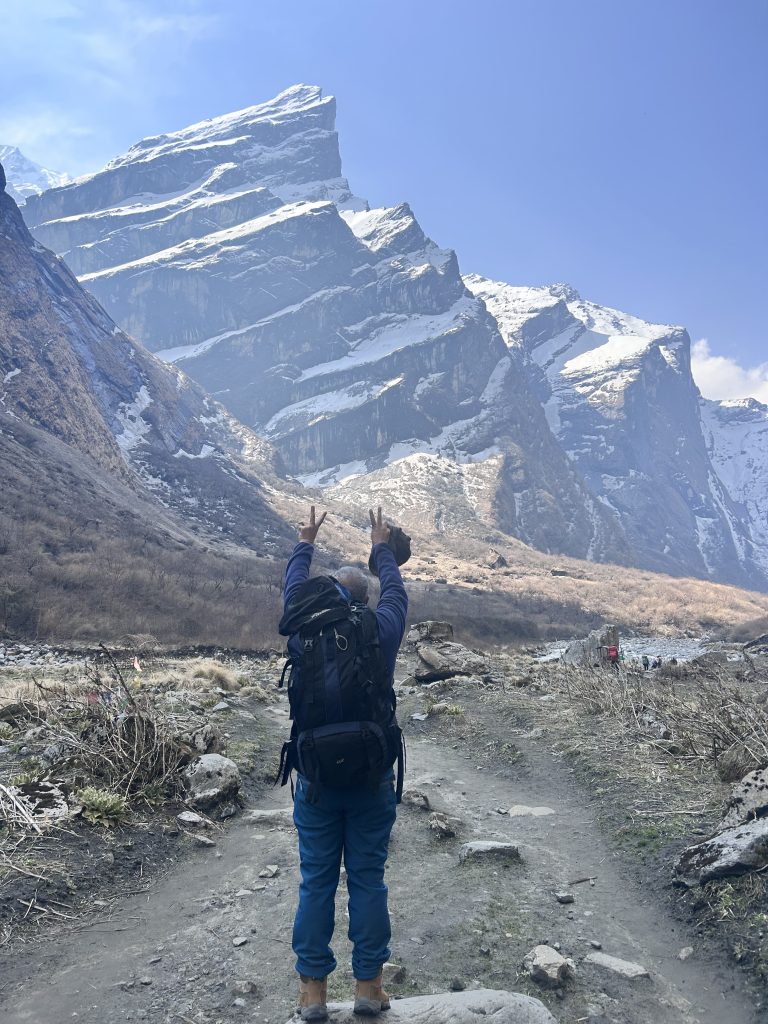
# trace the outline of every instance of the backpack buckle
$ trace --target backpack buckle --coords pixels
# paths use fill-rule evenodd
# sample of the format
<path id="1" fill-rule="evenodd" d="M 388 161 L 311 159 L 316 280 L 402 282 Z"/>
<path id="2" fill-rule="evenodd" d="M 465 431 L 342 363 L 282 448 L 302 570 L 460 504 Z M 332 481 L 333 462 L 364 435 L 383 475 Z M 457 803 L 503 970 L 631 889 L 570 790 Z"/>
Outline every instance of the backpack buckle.
<path id="1" fill-rule="evenodd" d="M 306 651 L 312 649 L 314 645 L 314 638 L 304 638 L 304 650 Z"/>

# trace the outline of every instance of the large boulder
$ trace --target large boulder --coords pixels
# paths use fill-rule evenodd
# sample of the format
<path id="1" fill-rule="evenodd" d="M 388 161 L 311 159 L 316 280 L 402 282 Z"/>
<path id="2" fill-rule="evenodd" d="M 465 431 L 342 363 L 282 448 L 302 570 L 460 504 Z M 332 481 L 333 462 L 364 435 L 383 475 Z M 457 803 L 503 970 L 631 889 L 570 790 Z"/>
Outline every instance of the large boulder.
<path id="1" fill-rule="evenodd" d="M 675 867 L 675 874 L 687 884 L 704 883 L 718 878 L 741 874 L 768 866 L 768 819 L 762 818 L 737 827 L 724 830 L 703 842 L 687 848 L 681 854 Z"/>
<path id="2" fill-rule="evenodd" d="M 585 639 L 572 641 L 561 656 L 561 660 L 566 664 L 581 665 L 594 665 L 605 661 L 605 649 L 610 646 L 619 646 L 619 632 L 617 626 L 607 624 L 593 631 Z"/>
<path id="3" fill-rule="evenodd" d="M 749 773 L 734 786 L 730 797 L 726 804 L 726 812 L 720 828 L 727 829 L 735 827 L 761 817 L 768 815 L 768 768 L 762 768 Z"/>
<path id="4" fill-rule="evenodd" d="M 493 990 L 479 990 L 421 996 L 392 1001 L 391 1009 L 385 1015 L 387 1024 L 406 1022 L 414 1024 L 485 1024 L 492 1019 L 495 1024 L 556 1024 L 556 1020 L 539 1000 L 522 994 Z M 334 1024 L 359 1024 L 360 1018 L 352 1014 L 352 1003 L 329 1004 L 330 1014 Z M 294 1017 L 285 1024 L 293 1024 Z"/>
<path id="5" fill-rule="evenodd" d="M 219 754 L 204 754 L 187 766 L 182 775 L 184 785 L 188 794 L 187 803 L 198 809 L 206 809 L 235 796 L 239 790 L 241 783 L 241 777 L 237 765 L 229 759 Z"/>
<path id="6" fill-rule="evenodd" d="M 440 640 L 452 640 L 454 635 L 452 625 L 447 622 L 432 620 L 425 620 L 425 621 L 413 624 L 410 628 L 406 638 L 407 642 L 416 642 Z"/>
<path id="7" fill-rule="evenodd" d="M 751 655 L 768 655 L 768 634 L 763 634 L 744 645 L 744 651 L 749 653 Z"/>
<path id="8" fill-rule="evenodd" d="M 416 648 L 419 661 L 414 672 L 415 678 L 422 683 L 460 676 L 485 675 L 490 671 L 489 663 L 480 655 L 457 643 L 445 641 L 438 644 L 418 643 Z"/>

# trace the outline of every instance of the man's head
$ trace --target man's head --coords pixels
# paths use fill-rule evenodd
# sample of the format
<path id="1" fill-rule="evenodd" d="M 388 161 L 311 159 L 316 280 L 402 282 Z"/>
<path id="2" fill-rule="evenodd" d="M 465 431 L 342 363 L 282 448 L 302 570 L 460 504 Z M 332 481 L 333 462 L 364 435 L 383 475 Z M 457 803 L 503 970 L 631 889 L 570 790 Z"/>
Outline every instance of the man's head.
<path id="1" fill-rule="evenodd" d="M 367 603 L 368 599 L 368 578 L 362 570 L 353 566 L 341 566 L 335 574 L 336 580 L 349 592 L 354 602 L 359 603 Z"/>

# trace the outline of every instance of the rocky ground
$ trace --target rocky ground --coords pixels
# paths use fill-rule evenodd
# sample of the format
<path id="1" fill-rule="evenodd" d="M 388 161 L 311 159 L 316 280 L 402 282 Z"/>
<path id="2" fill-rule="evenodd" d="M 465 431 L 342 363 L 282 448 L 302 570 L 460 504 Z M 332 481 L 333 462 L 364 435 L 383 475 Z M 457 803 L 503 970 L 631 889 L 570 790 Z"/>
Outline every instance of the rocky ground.
<path id="1" fill-rule="evenodd" d="M 682 887 L 672 886 L 679 851 L 713 832 L 730 785 L 663 747 L 619 714 L 590 709 L 582 691 L 568 695 L 556 667 L 536 664 L 531 651 L 491 659 L 451 646 L 451 637 L 420 637 L 421 658 L 407 645 L 398 671 L 401 719 L 409 742 L 407 793 L 394 831 L 389 871 L 394 939 L 389 984 L 396 997 L 392 1020 L 480 1020 L 609 1024 L 753 1024 L 764 1012 L 760 924 L 768 921 L 759 872 Z M 215 726 L 242 775 L 243 808 L 220 822 L 220 805 L 191 813 L 181 802 L 133 806 L 129 816 L 109 827 L 77 818 L 19 845 L 19 828 L 3 839 L 4 860 L 24 869 L 0 874 L 6 941 L 0 951 L 0 1004 L 6 1024 L 57 1024 L 68 1019 L 103 1024 L 140 1020 L 202 1024 L 247 1020 L 281 1024 L 291 1016 L 294 983 L 290 942 L 298 869 L 288 790 L 268 787 L 287 722 L 286 703 L 264 692 L 277 676 L 276 660 L 234 658 L 226 669 L 239 681 L 233 690 L 208 679 L 192 690 L 190 661 L 175 659 L 146 672 L 144 686 L 167 695 L 181 693 L 197 717 Z M 347 998 L 351 983 L 342 880 L 337 913 L 339 969 L 330 981 L 333 999 Z M 7 781 L 22 755 L 17 728 L 0 767 L 0 781 Z M 448 992 L 456 1006 L 413 998 Z M 470 674 L 444 679 L 447 662 Z M 4 671 L 17 689 L 24 669 Z"/>

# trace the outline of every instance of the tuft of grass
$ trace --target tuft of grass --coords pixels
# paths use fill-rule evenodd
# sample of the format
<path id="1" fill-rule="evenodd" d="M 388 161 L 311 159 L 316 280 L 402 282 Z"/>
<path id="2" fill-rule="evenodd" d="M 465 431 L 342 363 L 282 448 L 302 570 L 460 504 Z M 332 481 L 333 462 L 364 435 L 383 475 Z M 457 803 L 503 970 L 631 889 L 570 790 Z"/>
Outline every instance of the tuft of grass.
<path id="1" fill-rule="evenodd" d="M 0 722 L 0 740 L 9 739 L 13 734 L 13 729 L 11 725 L 7 722 Z"/>
<path id="2" fill-rule="evenodd" d="M 81 790 L 77 795 L 83 806 L 83 817 L 92 824 L 110 827 L 120 823 L 127 817 L 128 809 L 126 797 L 90 785 Z"/>
<path id="3" fill-rule="evenodd" d="M 192 672 L 192 679 L 204 681 L 212 685 L 228 691 L 239 690 L 242 684 L 237 675 L 223 664 L 213 660 L 205 660 Z"/>

